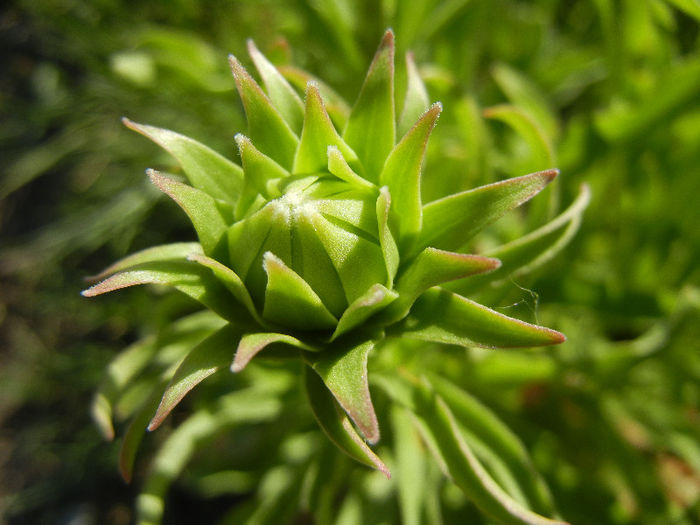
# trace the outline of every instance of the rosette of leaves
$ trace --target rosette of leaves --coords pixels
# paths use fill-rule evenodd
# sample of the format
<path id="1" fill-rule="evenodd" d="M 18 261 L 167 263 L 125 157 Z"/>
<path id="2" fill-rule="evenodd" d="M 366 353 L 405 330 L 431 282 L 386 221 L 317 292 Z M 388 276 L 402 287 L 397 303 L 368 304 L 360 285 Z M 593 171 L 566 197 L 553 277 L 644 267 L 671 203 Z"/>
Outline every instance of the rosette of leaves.
<path id="1" fill-rule="evenodd" d="M 147 249 L 121 260 L 95 278 L 101 282 L 82 292 L 87 297 L 146 283 L 169 285 L 197 300 L 217 316 L 194 340 L 185 334 L 179 352 L 180 357 L 162 378 L 147 428 L 153 431 L 192 388 L 223 367 L 240 373 L 255 356 L 303 361 L 309 402 L 321 428 L 338 447 L 354 458 L 389 475 L 388 469 L 369 447 L 380 439 L 379 425 L 370 396 L 367 365 L 370 352 L 388 338 L 406 338 L 464 347 L 508 348 L 559 344 L 566 339 L 561 333 L 506 316 L 444 287 L 469 285 L 470 278 L 481 286 L 541 261 L 566 242 L 576 228 L 586 200 L 585 194 L 556 219 L 524 238 L 496 249 L 500 258 L 464 253 L 462 249 L 478 231 L 536 195 L 558 175 L 553 169 L 506 180 L 424 203 L 421 198 L 421 171 L 428 140 L 442 110 L 440 102 L 429 106 L 425 89 L 411 59 L 407 56 L 408 82 L 403 108 L 397 119 L 394 96 L 394 35 L 386 32 L 352 108 L 331 89 L 305 72 L 287 67 L 282 75 L 250 42 L 249 53 L 261 77 L 264 90 L 232 55 L 229 62 L 248 120 L 248 133 L 236 135 L 242 167 L 196 141 L 171 131 L 125 121 L 126 125 L 158 143 L 178 160 L 187 181 L 148 170 L 151 181 L 182 208 L 194 226 L 199 242 L 176 243 Z M 433 405 L 427 424 L 451 476 L 486 513 L 505 523 L 548 521 L 521 506 L 493 482 L 459 438 L 451 412 L 427 381 L 415 382 L 414 396 L 393 396 L 406 407 Z M 107 435 L 113 434 L 108 394 L 97 397 L 95 412 Z M 132 453 L 122 463 L 123 474 L 130 476 Z"/>

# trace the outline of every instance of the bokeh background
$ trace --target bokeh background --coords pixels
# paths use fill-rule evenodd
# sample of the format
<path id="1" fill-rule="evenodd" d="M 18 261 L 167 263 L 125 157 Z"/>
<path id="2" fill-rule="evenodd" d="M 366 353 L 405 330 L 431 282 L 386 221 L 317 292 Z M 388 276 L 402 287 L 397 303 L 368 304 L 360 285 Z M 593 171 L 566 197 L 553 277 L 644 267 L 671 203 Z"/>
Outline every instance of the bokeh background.
<path id="1" fill-rule="evenodd" d="M 511 239 L 535 228 L 554 208 L 567 206 L 585 182 L 594 196 L 579 230 L 567 248 L 538 271 L 489 299 L 491 307 L 565 331 L 569 342 L 545 352 L 465 353 L 453 374 L 519 433 L 549 484 L 562 515 L 574 523 L 700 523 L 700 3 L 695 0 L 278 0 L 207 1 L 11 0 L 0 7 L 0 234 L 0 519 L 8 523 L 131 523 L 140 478 L 126 485 L 117 472 L 118 441 L 104 442 L 90 418 L 90 401 L 110 359 L 128 344 L 158 331 L 191 306 L 186 298 L 138 289 L 90 301 L 79 296 L 85 279 L 124 254 L 159 243 L 195 239 L 183 215 L 146 182 L 145 167 L 174 167 L 172 159 L 119 123 L 122 116 L 184 133 L 236 160 L 234 133 L 245 129 L 245 120 L 226 61 L 229 52 L 248 62 L 244 46 L 249 36 L 275 64 L 297 64 L 322 78 L 352 101 L 382 32 L 392 26 L 397 36 L 397 68 L 402 72 L 404 52 L 413 51 L 432 100 L 441 100 L 445 109 L 430 146 L 426 167 L 424 199 L 431 200 L 451 191 L 552 167 L 562 170 L 558 186 L 526 217 L 508 218 L 493 235 Z M 197 481 L 212 463 L 204 457 L 168 487 L 167 523 L 214 522 L 236 505 L 248 504 L 257 478 L 212 487 Z M 149 435 L 139 467 L 144 472 L 160 438 Z M 288 522 L 307 522 L 291 513 Z"/>

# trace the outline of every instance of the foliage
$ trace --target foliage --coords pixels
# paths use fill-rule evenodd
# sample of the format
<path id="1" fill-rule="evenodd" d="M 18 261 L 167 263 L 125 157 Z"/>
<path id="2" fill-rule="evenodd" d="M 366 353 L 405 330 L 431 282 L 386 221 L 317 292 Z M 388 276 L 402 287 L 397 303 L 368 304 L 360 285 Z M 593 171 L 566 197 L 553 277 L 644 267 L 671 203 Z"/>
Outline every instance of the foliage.
<path id="1" fill-rule="evenodd" d="M 299 398 L 301 369 L 253 362 L 241 374 L 214 373 L 158 431 L 143 438 L 144 447 L 159 450 L 152 462 L 139 456 L 133 486 L 143 488 L 138 508 L 151 512 L 159 499 L 166 499 L 165 521 L 176 521 L 178 496 L 186 495 L 200 514 L 233 507 L 229 520 L 291 520 L 312 507 L 319 521 L 345 521 L 481 522 L 470 503 L 439 472 L 441 463 L 410 451 L 467 445 L 500 488 L 535 511 L 553 516 L 552 500 L 561 516 L 574 523 L 692 523 L 698 519 L 698 278 L 698 212 L 691 196 L 698 194 L 698 12 L 694 2 L 652 0 L 612 2 L 425 1 L 405 10 L 400 2 L 211 2 L 207 8 L 152 2 L 131 14 L 118 2 L 15 2 L 10 8 L 10 89 L 3 89 L 3 105 L 11 109 L 2 139 L 8 162 L 3 174 L 3 340 L 3 424 L 13 442 L 11 453 L 34 467 L 6 461 L 3 471 L 18 474 L 8 517 L 61 511 L 60 493 L 82 502 L 90 498 L 86 485 L 50 482 L 78 478 L 58 463 L 35 453 L 43 428 L 64 428 L 51 454 L 73 469 L 85 464 L 86 479 L 107 479 L 111 459 L 96 446 L 81 446 L 68 429 L 87 428 L 76 415 L 107 356 L 125 343 L 147 337 L 130 351 L 145 360 L 160 348 L 161 361 L 114 379 L 102 394 L 115 397 L 134 378 L 114 412 L 120 434 L 134 451 L 137 431 L 127 431 L 121 421 L 135 410 L 147 425 L 148 403 L 140 410 L 145 385 L 158 380 L 219 321 L 209 316 L 174 321 L 195 310 L 193 302 L 166 294 L 155 310 L 148 293 L 133 290 L 91 306 L 74 306 L 78 278 L 123 254 L 157 244 L 191 239 L 179 216 L 138 174 L 146 164 L 180 174 L 176 163 L 118 127 L 122 113 L 201 139 L 232 160 L 238 155 L 229 131 L 243 129 L 244 121 L 222 59 L 228 51 L 242 57 L 245 37 L 250 35 L 295 86 L 306 84 L 293 62 L 320 76 L 345 99 L 358 93 L 367 58 L 385 26 L 397 32 L 397 58 L 412 49 L 418 69 L 397 59 L 397 102 L 410 90 L 403 80 L 419 73 L 432 100 L 440 100 L 445 109 L 431 137 L 424 164 L 423 203 L 498 180 L 557 166 L 562 175 L 521 212 L 512 212 L 481 232 L 470 249 L 502 261 L 501 269 L 447 288 L 507 314 L 563 331 L 569 341 L 546 351 L 436 348 L 424 343 L 394 343 L 370 354 L 370 386 L 383 433 L 376 452 L 393 472 L 391 483 L 351 463 L 318 436 L 305 400 Z M 584 181 L 593 196 L 583 222 L 578 219 L 583 201 L 575 199 Z M 538 256 L 544 244 L 565 252 L 549 260 Z M 468 480 L 452 473 L 453 479 L 473 498 Z M 460 431 L 431 437 L 430 428 L 456 429 Z M 251 413 L 231 411 L 248 403 Z M 399 137 L 409 124 L 398 119 Z M 65 408 L 53 413 L 49 399 Z M 519 269 L 507 262 L 527 260 Z"/>

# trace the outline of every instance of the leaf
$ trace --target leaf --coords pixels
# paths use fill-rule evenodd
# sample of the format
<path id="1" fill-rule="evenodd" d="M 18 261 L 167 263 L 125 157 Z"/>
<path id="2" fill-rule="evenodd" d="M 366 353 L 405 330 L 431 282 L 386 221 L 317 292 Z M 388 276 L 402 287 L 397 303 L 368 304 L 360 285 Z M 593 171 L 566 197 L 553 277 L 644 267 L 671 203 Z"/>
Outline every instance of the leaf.
<path id="1" fill-rule="evenodd" d="M 321 300 L 308 283 L 269 250 L 263 257 L 263 265 L 268 277 L 267 285 L 265 291 L 265 302 L 263 312 L 263 316 L 266 320 L 286 326 L 304 330 L 317 330 L 333 328 L 337 325 L 337 319 L 330 313 Z"/>
<path id="2" fill-rule="evenodd" d="M 420 525 L 422 521 L 423 509 L 425 504 L 424 495 L 429 490 L 426 486 L 427 464 L 422 444 L 411 420 L 409 412 L 401 406 L 393 405 L 390 412 L 394 441 L 396 482 L 401 515 L 401 523 L 408 525 Z"/>
<path id="3" fill-rule="evenodd" d="M 305 367 L 305 384 L 309 402 L 315 417 L 323 431 L 338 448 L 349 456 L 363 464 L 380 471 L 389 479 L 390 473 L 387 467 L 361 439 L 346 416 L 342 411 L 320 377 L 308 367 Z"/>
<path id="4" fill-rule="evenodd" d="M 550 514 L 554 512 L 551 496 L 545 483 L 535 470 L 531 459 L 525 447 L 518 437 L 486 406 L 456 385 L 434 374 L 429 374 L 431 387 L 443 399 L 458 421 L 468 432 L 485 445 L 513 477 L 535 511 Z"/>
<path id="5" fill-rule="evenodd" d="M 116 274 L 81 292 L 84 297 L 92 297 L 105 293 L 132 286 L 147 284 L 159 284 L 171 286 L 198 301 L 226 319 L 235 319 L 241 315 L 248 315 L 238 305 L 236 301 L 231 301 L 229 293 L 216 279 L 208 269 L 190 261 L 154 261 L 137 266 Z"/>
<path id="6" fill-rule="evenodd" d="M 334 123 L 337 129 L 344 129 L 351 109 L 342 97 L 324 82 L 303 70 L 292 66 L 280 66 L 278 69 L 283 76 L 301 92 L 305 90 L 309 81 L 313 81 L 318 87 L 326 109 Z"/>
<path id="7" fill-rule="evenodd" d="M 548 519 L 525 508 L 501 489 L 483 467 L 463 438 L 452 413 L 444 401 L 426 388 L 416 388 L 416 414 L 423 423 L 423 429 L 428 432 L 431 441 L 437 449 L 440 463 L 452 479 L 464 492 L 469 499 L 486 514 L 500 523 L 523 525 L 563 525 L 564 522 Z"/>
<path id="8" fill-rule="evenodd" d="M 413 252 L 419 251 L 428 246 L 449 250 L 455 250 L 462 246 L 481 229 L 493 222 L 509 211 L 519 206 L 533 197 L 558 175 L 558 170 L 548 170 L 498 182 L 456 194 L 431 202 L 423 207 L 423 227 Z"/>
<path id="9" fill-rule="evenodd" d="M 438 289 L 430 289 L 418 298 L 405 321 L 398 328 L 398 333 L 404 336 L 434 342 L 464 346 L 479 346 L 489 348 L 498 348 L 525 347 L 558 344 L 565 341 L 565 335 L 550 329 L 530 324 L 504 315 L 446 290 Z"/>
<path id="10" fill-rule="evenodd" d="M 386 314 L 397 320 L 403 318 L 409 311 L 415 300 L 425 291 L 440 284 L 480 273 L 492 271 L 500 266 L 500 260 L 476 255 L 468 255 L 450 252 L 429 247 L 420 253 L 400 275 L 396 283 L 395 288 L 399 295 L 399 299 L 387 310 Z"/>
<path id="11" fill-rule="evenodd" d="M 239 149 L 245 174 L 245 186 L 249 185 L 268 200 L 276 198 L 280 196 L 280 192 L 274 181 L 288 177 L 290 173 L 276 162 L 269 157 L 260 152 L 247 137 L 239 133 L 234 137 Z"/>
<path id="12" fill-rule="evenodd" d="M 192 389 L 205 379 L 230 363 L 234 352 L 234 347 L 242 334 L 241 326 L 227 324 L 202 342 L 189 352 L 177 369 L 166 389 L 155 413 L 148 426 L 149 432 L 157 429 L 172 410 Z"/>
<path id="13" fill-rule="evenodd" d="M 363 295 L 350 304 L 341 317 L 330 340 L 332 342 L 340 336 L 359 326 L 376 313 L 382 310 L 388 305 L 398 298 L 398 294 L 388 289 L 380 284 L 375 284 Z"/>
<path id="14" fill-rule="evenodd" d="M 242 100 L 248 122 L 248 134 L 250 138 L 262 152 L 277 162 L 286 169 L 291 169 L 298 142 L 297 137 L 282 116 L 275 108 L 259 86 L 233 55 L 229 55 L 229 61 L 238 91 Z"/>
<path id="15" fill-rule="evenodd" d="M 374 346 L 374 341 L 368 340 L 358 344 L 350 343 L 343 345 L 339 344 L 318 354 L 303 354 L 307 362 L 321 378 L 328 389 L 359 429 L 370 444 L 376 443 L 380 438 L 377 418 L 371 401 L 368 383 L 367 366 L 368 355 Z"/>
<path id="16" fill-rule="evenodd" d="M 330 145 L 327 149 L 327 168 L 329 172 L 340 179 L 353 185 L 365 188 L 374 188 L 375 186 L 370 182 L 358 175 L 349 165 L 338 148 L 337 146 Z"/>
<path id="17" fill-rule="evenodd" d="M 138 265 L 145 263 L 157 261 L 162 261 L 185 260 L 191 255 L 203 254 L 201 244 L 194 242 L 186 242 L 182 243 L 175 243 L 148 248 L 130 255 L 113 264 L 98 274 L 87 278 L 88 282 L 94 282 L 103 279 L 108 276 Z"/>
<path id="18" fill-rule="evenodd" d="M 391 202 L 391 196 L 388 187 L 382 187 L 380 190 L 380 195 L 377 200 L 376 209 L 380 244 L 387 272 L 387 286 L 392 289 L 395 276 L 399 266 L 399 250 L 389 226 L 389 218 Z"/>
<path id="19" fill-rule="evenodd" d="M 488 256 L 498 258 L 501 262 L 501 266 L 489 274 L 480 275 L 461 282 L 447 285 L 450 290 L 458 292 L 462 295 L 468 295 L 490 283 L 499 284 L 510 276 L 515 277 L 527 274 L 551 259 L 567 246 L 579 227 L 582 215 L 590 200 L 590 191 L 587 185 L 582 185 L 578 197 L 567 209 L 554 219 L 540 228 L 511 242 L 489 251 Z"/>
<path id="20" fill-rule="evenodd" d="M 268 346 L 274 344 L 281 344 L 307 351 L 314 352 L 320 351 L 318 349 L 311 346 L 290 335 L 277 333 L 255 333 L 243 335 L 238 344 L 233 361 L 231 365 L 231 371 L 235 373 L 242 371 L 247 365 L 257 354 Z"/>
<path id="21" fill-rule="evenodd" d="M 401 245 L 407 245 L 418 235 L 422 226 L 422 203 L 420 193 L 422 163 L 429 136 L 432 131 L 442 110 L 442 105 L 437 103 L 424 113 L 418 121 L 393 149 L 386 160 L 380 175 L 380 184 L 388 186 L 396 210 L 401 210 L 397 215 L 397 221 L 399 232 L 399 241 Z"/>
<path id="22" fill-rule="evenodd" d="M 287 81 L 272 63 L 258 50 L 253 41 L 249 39 L 247 42 L 248 52 L 261 76 L 269 97 L 272 103 L 289 125 L 292 130 L 297 134 L 301 131 L 304 113 L 303 104 L 300 98 Z"/>
<path id="23" fill-rule="evenodd" d="M 149 178 L 158 188 L 169 196 L 183 209 L 190 219 L 196 231 L 203 250 L 208 255 L 213 255 L 217 258 L 226 255 L 225 234 L 229 226 L 233 221 L 232 211 L 206 193 L 193 187 L 174 181 L 161 175 L 154 170 L 148 170 Z"/>
<path id="24" fill-rule="evenodd" d="M 419 118 L 428 110 L 429 104 L 428 93 L 415 65 L 414 56 L 413 52 L 406 52 L 406 59 L 407 81 L 407 89 L 401 114 L 399 118 L 398 127 L 397 131 L 399 136 L 405 135 Z"/>
<path id="25" fill-rule="evenodd" d="M 372 182 L 377 182 L 386 158 L 393 147 L 395 139 L 394 92 L 394 35 L 389 29 L 385 34 L 372 62 L 357 100 L 351 112 L 342 137 L 358 155 L 365 169 L 365 177 Z"/>
<path id="26" fill-rule="evenodd" d="M 239 166 L 202 144 L 190 138 L 168 130 L 136 123 L 124 117 L 121 121 L 129 128 L 142 134 L 155 142 L 171 154 L 178 161 L 191 184 L 196 188 L 208 194 L 212 197 L 231 203 L 235 202 L 240 194 L 243 184 L 243 171 Z"/>
<path id="27" fill-rule="evenodd" d="M 328 153 L 329 147 L 334 146 L 339 150 L 346 162 L 357 170 L 362 169 L 356 154 L 345 142 L 336 130 L 325 108 L 317 85 L 313 82 L 309 82 L 306 91 L 306 98 L 303 128 L 299 145 L 296 154 L 292 171 L 294 174 L 313 173 L 324 170 L 328 164 Z"/>

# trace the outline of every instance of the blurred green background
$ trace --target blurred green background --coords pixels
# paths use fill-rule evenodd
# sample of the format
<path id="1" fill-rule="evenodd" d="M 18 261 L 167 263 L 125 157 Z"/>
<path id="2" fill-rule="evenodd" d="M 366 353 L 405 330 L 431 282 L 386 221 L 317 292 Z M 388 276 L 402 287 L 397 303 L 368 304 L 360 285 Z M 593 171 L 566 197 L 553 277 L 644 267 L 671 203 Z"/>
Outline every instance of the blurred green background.
<path id="1" fill-rule="evenodd" d="M 161 243 L 195 238 L 176 206 L 160 198 L 142 173 L 147 166 L 176 169 L 171 158 L 120 124 L 120 116 L 185 133 L 236 160 L 234 136 L 246 123 L 225 59 L 229 52 L 246 61 L 245 44 L 249 36 L 275 64 L 295 64 L 318 76 L 353 101 L 382 32 L 392 26 L 397 36 L 397 68 L 402 71 L 404 52 L 413 51 L 432 100 L 441 100 L 445 110 L 429 146 L 423 199 L 432 200 L 446 193 L 554 166 L 561 170 L 560 182 L 530 207 L 526 220 L 513 215 L 490 234 L 505 241 L 532 230 L 573 199 L 582 182 L 591 186 L 593 199 L 578 233 L 564 251 L 532 275 L 513 279 L 486 304 L 567 333 L 568 343 L 539 352 L 466 352 L 440 369 L 489 405 L 520 435 L 549 484 L 562 515 L 573 523 L 700 523 L 700 3 L 696 0 L 356 0 L 225 1 L 11 0 L 0 7 L 0 116 L 0 176 L 0 516 L 8 523 L 130 523 L 139 482 L 126 486 L 117 473 L 118 443 L 104 443 L 89 417 L 89 403 L 107 364 L 118 351 L 143 336 L 157 332 L 192 305 L 177 294 L 154 300 L 152 290 L 138 289 L 90 302 L 78 295 L 86 278 L 131 251 Z M 245 489 L 234 496 L 191 481 L 206 471 L 206 457 L 170 488 L 166 523 L 212 522 L 249 497 Z M 148 436 L 146 452 L 157 449 L 157 437 Z"/>

